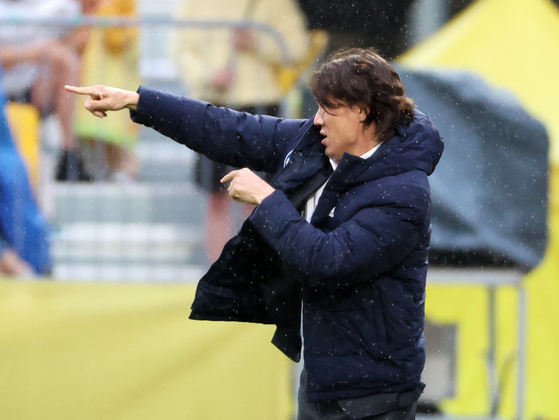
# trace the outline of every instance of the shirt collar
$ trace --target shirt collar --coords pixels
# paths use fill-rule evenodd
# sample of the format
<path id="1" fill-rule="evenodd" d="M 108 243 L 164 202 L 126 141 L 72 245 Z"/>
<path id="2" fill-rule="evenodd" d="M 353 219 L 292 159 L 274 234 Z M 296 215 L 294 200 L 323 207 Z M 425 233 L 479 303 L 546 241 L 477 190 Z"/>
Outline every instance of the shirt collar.
<path id="1" fill-rule="evenodd" d="M 381 142 L 374 147 L 359 157 L 362 158 L 364 160 L 368 159 L 370 157 L 377 151 L 381 144 Z M 339 163 L 339 161 L 336 161 L 330 158 L 331 159 L 329 159 L 332 166 L 333 170 L 337 170 L 336 169 Z"/>

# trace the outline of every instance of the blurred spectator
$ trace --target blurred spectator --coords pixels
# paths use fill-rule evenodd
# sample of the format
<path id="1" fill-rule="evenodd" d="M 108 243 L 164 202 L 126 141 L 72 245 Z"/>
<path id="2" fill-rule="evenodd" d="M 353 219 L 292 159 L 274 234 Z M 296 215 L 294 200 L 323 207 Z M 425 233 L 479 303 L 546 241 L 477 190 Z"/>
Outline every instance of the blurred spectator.
<path id="1" fill-rule="evenodd" d="M 248 28 L 242 29 L 218 28 L 213 29 L 187 29 L 180 31 L 173 45 L 173 54 L 178 64 L 183 82 L 188 86 L 192 97 L 208 101 L 219 106 L 226 106 L 242 111 L 259 114 L 277 115 L 282 97 L 282 87 L 277 79 L 282 63 L 281 49 L 269 34 Z M 248 19 L 267 25 L 279 32 L 285 42 L 292 61 L 299 61 L 305 56 L 310 40 L 304 16 L 294 0 L 277 0 L 272 2 L 264 0 L 184 0 L 177 17 L 184 19 L 208 19 L 238 21 Z M 215 262 L 224 244 L 233 234 L 229 213 L 231 201 L 225 187 L 218 181 L 232 169 L 215 163 L 200 155 L 196 164 L 196 183 L 201 189 L 210 194 L 206 222 L 207 247 L 210 259 Z M 245 212 L 253 208 L 245 204 Z"/>
<path id="2" fill-rule="evenodd" d="M 50 249 L 50 232 L 46 218 L 41 212 L 33 195 L 26 168 L 15 146 L 8 124 L 4 109 L 6 104 L 4 93 L 0 89 L 0 275 L 27 277 L 38 275 L 50 275 L 52 268 Z"/>
<path id="3" fill-rule="evenodd" d="M 80 102 L 76 112 L 76 133 L 80 139 L 85 140 L 93 158 L 93 167 L 90 171 L 96 179 L 107 179 L 126 182 L 134 180 L 138 169 L 137 160 L 134 151 L 139 126 L 131 121 L 125 113 L 113 113 L 106 120 L 94 119 Z M 120 86 L 128 90 L 136 90 L 140 82 L 138 71 L 138 29 L 133 27 L 121 27 L 103 28 L 99 27 L 91 30 L 88 42 L 83 53 L 81 80 L 82 85 L 104 84 L 111 86 Z M 135 0 L 100 0 L 95 13 L 98 16 L 108 17 L 113 16 L 136 17 L 137 9 Z"/>
<path id="4" fill-rule="evenodd" d="M 0 62 L 5 70 L 5 75 L 2 81 L 7 96 L 10 101 L 30 103 L 36 107 L 43 117 L 53 113 L 59 120 L 62 134 L 61 150 L 56 171 L 56 178 L 61 181 L 71 180 L 90 181 L 90 177 L 85 171 L 82 160 L 77 151 L 73 126 L 73 118 L 75 106 L 75 99 L 64 91 L 64 84 L 79 83 L 80 61 L 80 53 L 87 39 L 87 30 L 83 28 L 72 28 L 64 26 L 16 23 L 11 25 L 5 24 L 0 26 Z M 93 0 L 83 0 L 79 2 L 71 0 L 0 0 L 0 17 L 7 18 L 35 19 L 44 18 L 72 18 L 92 7 Z"/>

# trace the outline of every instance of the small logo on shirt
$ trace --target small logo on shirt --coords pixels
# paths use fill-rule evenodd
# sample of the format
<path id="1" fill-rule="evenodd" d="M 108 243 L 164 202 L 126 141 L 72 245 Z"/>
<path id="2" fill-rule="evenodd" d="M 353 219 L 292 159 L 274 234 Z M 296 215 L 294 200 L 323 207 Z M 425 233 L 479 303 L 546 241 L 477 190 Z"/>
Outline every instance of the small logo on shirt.
<path id="1" fill-rule="evenodd" d="M 334 216 L 335 206 L 334 209 L 333 207 L 329 213 L 329 217 L 334 217 Z"/>

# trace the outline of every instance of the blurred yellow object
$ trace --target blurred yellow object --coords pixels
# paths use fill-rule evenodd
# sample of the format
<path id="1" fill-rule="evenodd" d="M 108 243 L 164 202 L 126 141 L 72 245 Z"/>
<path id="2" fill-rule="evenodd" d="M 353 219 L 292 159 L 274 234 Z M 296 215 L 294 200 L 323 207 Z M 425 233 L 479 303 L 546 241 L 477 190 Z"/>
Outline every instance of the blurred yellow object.
<path id="1" fill-rule="evenodd" d="M 559 104 L 559 8 L 549 0 L 478 0 L 433 36 L 401 56 L 397 62 L 402 66 L 415 69 L 449 69 L 468 70 L 484 77 L 492 84 L 511 91 L 530 114 L 545 124 L 550 138 L 550 168 L 540 168 L 549 172 L 549 229 L 548 244 L 544 261 L 524 278 L 528 295 L 528 362 L 525 387 L 526 401 L 524 412 L 515 414 L 514 386 L 510 386 L 505 393 L 500 415 L 510 418 L 530 419 L 539 418 L 559 418 L 559 401 L 556 392 L 559 375 L 559 359 L 556 354 L 559 343 L 559 312 L 557 301 L 559 294 L 559 204 L 559 120 L 556 116 Z M 449 401 L 445 406 L 451 414 L 459 416 L 471 416 L 473 401 L 460 400 L 455 403 Z M 447 302 L 441 301 L 443 307 Z"/>
<path id="2" fill-rule="evenodd" d="M 14 103 L 7 103 L 6 111 L 13 137 L 19 152 L 23 159 L 26 165 L 31 183 L 36 191 L 39 187 L 40 183 L 40 137 L 39 133 L 40 123 L 40 116 L 38 111 L 32 104 Z"/>
<path id="3" fill-rule="evenodd" d="M 320 30 L 311 31 L 311 42 L 307 51 L 306 57 L 297 62 L 287 66 L 278 66 L 277 73 L 277 79 L 281 89 L 284 94 L 288 93 L 295 86 L 301 75 L 324 51 L 326 47 L 328 39 L 326 31 Z"/>
<path id="4" fill-rule="evenodd" d="M 469 271 L 472 277 L 472 284 L 452 284 L 452 275 L 448 277 L 449 283 L 440 282 L 428 285 L 426 304 L 426 319 L 437 325 L 454 325 L 456 329 L 455 370 L 453 379 L 454 395 L 438 402 L 439 407 L 447 416 L 459 418 L 485 418 L 489 415 L 491 408 L 490 376 L 492 372 L 487 357 L 490 351 L 489 330 L 489 287 L 475 283 L 476 276 L 483 277 L 483 270 L 478 273 L 473 269 Z M 515 316 L 518 312 L 518 289 L 509 285 L 496 287 L 496 316 L 495 323 L 497 344 L 495 361 L 499 382 L 500 400 L 498 416 L 502 419 L 513 418 L 516 393 L 515 384 L 517 377 L 517 357 L 518 351 L 517 320 Z M 511 359 L 514 363 L 511 370 Z M 428 387 L 431 383 L 425 380 Z"/>
<path id="5" fill-rule="evenodd" d="M 0 418 L 24 420 L 143 420 L 166 419 L 286 420 L 292 415 L 292 363 L 270 343 L 275 327 L 253 324 L 194 321 L 188 319 L 195 289 L 193 284 L 124 284 L 56 282 L 21 282 L 0 280 L 0 329 L 2 336 L 0 347 Z"/>
<path id="6" fill-rule="evenodd" d="M 139 44 L 138 29 L 134 27 L 93 27 L 90 32 L 89 39 L 82 56 L 82 63 L 81 84 L 85 86 L 100 84 L 119 87 L 128 90 L 136 90 L 141 83 L 138 69 L 139 51 Z M 103 119 L 93 118 L 83 105 L 84 99 L 76 102 L 75 120 L 74 127 L 76 135 L 81 138 L 107 142 L 122 148 L 129 148 L 131 152 L 136 144 L 139 126 L 130 120 L 128 113 L 111 113 L 108 117 Z M 95 13 L 100 17 L 136 17 L 136 0 L 102 0 Z"/>
<path id="7" fill-rule="evenodd" d="M 108 53 L 116 55 L 120 55 L 128 48 L 137 41 L 139 32 L 137 27 L 107 27 L 103 31 L 105 46 Z M 135 17 L 137 13 L 135 0 L 103 0 L 99 5 L 96 14 L 101 17 L 112 17 L 116 16 Z"/>

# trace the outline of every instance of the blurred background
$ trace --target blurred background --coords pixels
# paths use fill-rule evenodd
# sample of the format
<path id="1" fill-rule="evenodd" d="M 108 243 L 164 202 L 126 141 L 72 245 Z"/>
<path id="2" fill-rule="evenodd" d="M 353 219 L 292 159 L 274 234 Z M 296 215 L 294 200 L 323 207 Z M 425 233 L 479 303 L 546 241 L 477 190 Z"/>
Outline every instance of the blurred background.
<path id="1" fill-rule="evenodd" d="M 559 1 L 543 0 L 340 0 L 329 2 L 311 0 L 0 0 L 0 119 L 0 332 L 0 418 L 33 419 L 294 419 L 298 367 L 269 344 L 274 329 L 268 326 L 188 321 L 196 283 L 252 208 L 231 202 L 214 181 L 224 169 L 210 164 L 183 146 L 130 122 L 125 111 L 99 121 L 83 110 L 84 99 L 63 92 L 63 85 L 107 84 L 135 91 L 140 84 L 246 111 L 295 118 L 311 118 L 317 108 L 307 86 L 311 73 L 331 53 L 344 46 L 375 47 L 392 62 L 419 109 L 429 115 L 445 140 L 445 154 L 431 179 L 433 236 L 428 279 L 426 391 L 421 397 L 418 416 L 432 418 L 559 419 L 559 359 L 554 355 L 559 342 L 559 273 L 558 224 L 559 106 Z"/>

